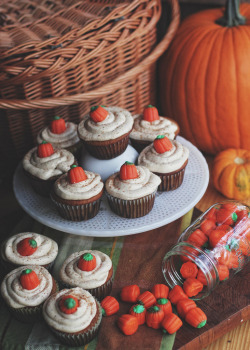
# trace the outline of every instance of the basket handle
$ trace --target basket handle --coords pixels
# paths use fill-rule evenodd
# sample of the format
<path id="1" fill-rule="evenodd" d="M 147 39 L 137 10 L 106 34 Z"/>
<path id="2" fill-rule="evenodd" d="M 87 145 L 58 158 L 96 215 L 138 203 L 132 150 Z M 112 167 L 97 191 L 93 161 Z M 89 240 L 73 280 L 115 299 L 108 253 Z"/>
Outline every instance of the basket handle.
<path id="1" fill-rule="evenodd" d="M 21 110 L 32 109 L 49 109 L 88 101 L 92 99 L 96 99 L 106 95 L 106 94 L 110 94 L 135 76 L 146 70 L 146 68 L 156 61 L 165 51 L 169 45 L 178 27 L 180 19 L 180 14 L 178 0 L 166 0 L 170 3 L 172 10 L 172 18 L 167 32 L 161 41 L 149 55 L 138 65 L 129 70 L 112 81 L 102 86 L 90 91 L 69 96 L 63 96 L 55 98 L 51 98 L 32 100 L 23 100 L 15 99 L 11 100 L 5 99 L 0 99 L 0 109 L 17 109 Z"/>

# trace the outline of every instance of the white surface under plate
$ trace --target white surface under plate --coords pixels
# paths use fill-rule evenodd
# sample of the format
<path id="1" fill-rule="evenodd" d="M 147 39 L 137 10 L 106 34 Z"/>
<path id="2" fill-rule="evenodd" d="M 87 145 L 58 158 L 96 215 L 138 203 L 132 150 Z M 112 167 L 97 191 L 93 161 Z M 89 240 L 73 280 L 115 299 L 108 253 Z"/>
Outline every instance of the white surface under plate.
<path id="1" fill-rule="evenodd" d="M 60 217 L 50 198 L 44 198 L 34 192 L 22 171 L 21 164 L 17 167 L 14 177 L 14 193 L 19 203 L 26 212 L 32 217 L 38 221 L 48 226 L 64 232 L 80 235 L 99 237 L 111 237 L 128 235 L 143 232 L 160 227 L 173 221 L 181 217 L 194 207 L 202 197 L 207 188 L 209 179 L 209 173 L 208 166 L 205 159 L 199 150 L 193 144 L 178 135 L 177 140 L 189 149 L 190 153 L 188 164 L 186 168 L 183 183 L 178 189 L 170 192 L 157 192 L 154 206 L 151 212 L 143 217 L 135 219 L 128 219 L 119 217 L 110 210 L 105 196 L 103 196 L 99 213 L 93 218 L 87 221 L 78 222 L 68 221 Z"/>

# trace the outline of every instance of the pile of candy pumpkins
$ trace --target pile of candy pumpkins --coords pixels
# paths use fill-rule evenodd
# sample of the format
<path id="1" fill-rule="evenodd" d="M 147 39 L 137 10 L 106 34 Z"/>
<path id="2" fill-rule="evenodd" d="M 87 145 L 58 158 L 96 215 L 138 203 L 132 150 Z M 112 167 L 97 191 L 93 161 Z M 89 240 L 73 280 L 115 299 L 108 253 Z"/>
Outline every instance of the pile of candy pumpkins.
<path id="1" fill-rule="evenodd" d="M 225 8 L 206 10 L 187 17 L 180 26 L 169 48 L 161 58 L 159 67 L 161 108 L 164 115 L 171 117 L 179 123 L 182 135 L 205 153 L 215 155 L 212 171 L 212 180 L 215 188 L 228 198 L 240 200 L 250 199 L 250 44 L 250 4 L 239 4 L 240 0 L 227 0 Z"/>

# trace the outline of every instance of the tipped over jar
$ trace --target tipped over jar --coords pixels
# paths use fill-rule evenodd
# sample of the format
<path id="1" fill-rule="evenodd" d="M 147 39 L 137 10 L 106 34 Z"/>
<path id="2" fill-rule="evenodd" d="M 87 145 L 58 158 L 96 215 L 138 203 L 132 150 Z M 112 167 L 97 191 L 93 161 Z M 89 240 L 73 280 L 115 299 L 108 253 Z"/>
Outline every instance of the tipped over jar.
<path id="1" fill-rule="evenodd" d="M 210 294 L 215 287 L 231 278 L 245 266 L 250 261 L 250 207 L 234 201 L 227 201 L 225 202 L 217 203 L 210 207 L 189 226 L 181 235 L 178 241 L 165 256 L 162 265 L 162 271 L 168 285 L 173 288 L 176 285 L 181 285 L 188 296 L 195 300 L 202 299 Z"/>

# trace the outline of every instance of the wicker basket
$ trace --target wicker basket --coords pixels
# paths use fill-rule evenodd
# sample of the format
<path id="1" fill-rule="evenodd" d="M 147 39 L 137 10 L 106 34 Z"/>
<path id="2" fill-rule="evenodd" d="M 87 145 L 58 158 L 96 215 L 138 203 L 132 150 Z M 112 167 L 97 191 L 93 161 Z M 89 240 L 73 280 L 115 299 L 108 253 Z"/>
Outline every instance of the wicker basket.
<path id="1" fill-rule="evenodd" d="M 107 105 L 117 105 L 128 109 L 133 113 L 140 112 L 147 103 L 155 103 L 156 99 L 156 61 L 166 49 L 174 35 L 179 23 L 179 8 L 177 0 L 168 0 L 172 7 L 171 22 L 163 39 L 153 48 L 149 41 L 156 36 L 152 28 L 150 33 L 142 27 L 139 39 L 146 42 L 143 48 L 148 47 L 146 55 L 141 55 L 139 60 L 133 67 L 129 66 L 124 69 L 124 62 L 119 60 L 119 45 L 117 45 L 117 54 L 116 59 L 117 63 L 121 65 L 121 72 L 114 74 L 112 65 L 109 70 L 111 79 L 103 83 L 99 86 L 80 92 L 76 90 L 71 94 L 72 91 L 65 89 L 64 93 L 57 95 L 56 90 L 52 97 L 45 96 L 32 98 L 15 98 L 16 91 L 10 98 L 2 98 L 0 101 L 1 114 L 0 123 L 0 133 L 2 160 L 11 160 L 12 165 L 16 164 L 23 156 L 35 143 L 37 133 L 43 126 L 48 124 L 52 117 L 57 114 L 62 116 L 67 120 L 78 122 L 84 114 L 88 112 L 91 106 L 100 103 Z M 125 41 L 128 52 L 132 50 L 135 56 L 138 55 L 137 46 L 141 49 L 140 43 L 134 39 L 130 42 L 129 40 Z M 102 72 L 95 68 L 95 58 L 92 58 L 93 66 L 93 76 L 100 75 Z M 103 59 L 111 59 L 112 55 L 112 50 L 109 57 L 103 57 Z M 7 157 L 3 151 L 3 146 L 8 152 Z M 78 70 L 79 64 L 70 69 Z M 33 84 L 33 89 L 36 90 L 36 80 Z M 13 89 L 14 84 L 10 84 L 8 88 Z M 32 82 L 30 82 L 30 88 L 32 91 Z M 124 51 L 124 45 L 120 46 Z M 84 78 L 81 84 L 85 84 Z M 155 1 L 150 1 L 151 4 Z"/>

